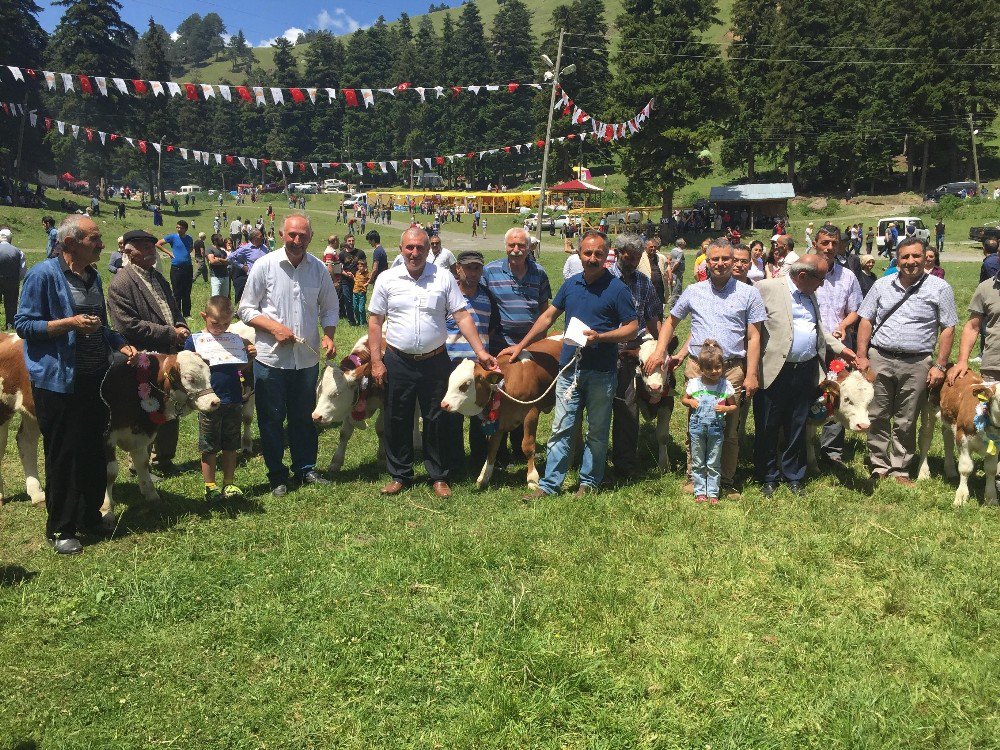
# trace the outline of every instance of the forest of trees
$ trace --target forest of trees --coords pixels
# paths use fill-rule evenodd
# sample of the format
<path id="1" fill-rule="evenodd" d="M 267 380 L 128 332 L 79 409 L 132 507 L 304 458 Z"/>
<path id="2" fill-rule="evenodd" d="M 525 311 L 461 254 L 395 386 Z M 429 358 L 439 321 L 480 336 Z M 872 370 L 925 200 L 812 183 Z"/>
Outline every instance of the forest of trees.
<path id="1" fill-rule="evenodd" d="M 933 181 L 968 174 L 970 114 L 977 127 L 992 127 L 1000 91 L 999 0 L 980 0 L 955 13 L 930 0 L 811 0 L 735 0 L 726 42 L 713 41 L 717 0 L 625 0 L 619 18 L 608 18 L 603 0 L 570 0 L 554 9 L 541 39 L 532 38 L 532 9 L 522 0 L 506 0 L 487 29 L 474 1 L 447 12 L 439 31 L 425 15 L 415 24 L 405 13 L 393 24 L 382 18 L 344 38 L 311 29 L 295 43 L 277 38 L 272 69 L 261 69 L 241 29 L 230 36 L 219 14 L 192 15 L 178 26 L 176 41 L 152 17 L 141 33 L 122 20 L 118 0 L 57 0 L 64 14 L 51 36 L 41 30 L 35 0 L 6 0 L 0 7 L 0 64 L 130 78 L 198 81 L 198 66 L 228 59 L 231 83 L 270 86 L 388 87 L 405 81 L 415 86 L 542 80 L 541 51 L 554 58 L 560 27 L 567 32 L 562 65 L 577 65 L 564 86 L 579 106 L 607 122 L 630 116 L 655 96 L 654 115 L 637 134 L 615 144 L 567 143 L 554 148 L 553 177 L 569 177 L 584 148 L 587 163 L 616 164 L 628 179 L 627 196 L 638 203 L 670 202 L 675 192 L 712 168 L 712 158 L 751 179 L 786 177 L 802 189 L 921 189 Z M 2 78 L 0 100 L 20 102 L 56 118 L 145 139 L 214 151 L 319 161 L 352 161 L 466 152 L 537 139 L 543 134 L 549 94 L 521 88 L 513 94 L 416 99 L 414 95 L 378 98 L 374 109 L 352 109 L 320 99 L 315 105 L 253 107 L 219 100 L 142 99 L 52 94 Z M 97 145 L 28 129 L 23 169 L 68 170 L 90 177 L 148 180 L 155 170 L 156 155 Z M 534 151 L 455 164 L 465 176 L 514 182 L 538 172 L 540 155 Z M 239 167 L 202 166 L 174 159 L 164 160 L 164 172 L 205 184 L 242 179 Z M 0 165 L 10 171 L 19 122 L 0 118 Z M 555 136 L 576 130 L 565 116 L 556 118 Z"/>

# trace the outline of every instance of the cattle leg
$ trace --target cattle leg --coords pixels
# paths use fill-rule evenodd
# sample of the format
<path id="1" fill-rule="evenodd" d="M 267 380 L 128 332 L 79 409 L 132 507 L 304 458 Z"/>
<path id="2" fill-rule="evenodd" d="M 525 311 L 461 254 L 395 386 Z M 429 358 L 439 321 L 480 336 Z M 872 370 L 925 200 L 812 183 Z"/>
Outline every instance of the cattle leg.
<path id="1" fill-rule="evenodd" d="M 658 470 L 665 472 L 670 471 L 672 467 L 669 455 L 668 448 L 670 429 L 670 423 L 673 409 L 672 404 L 667 407 L 663 407 L 657 410 L 657 416 L 656 433 L 658 449 Z"/>
<path id="2" fill-rule="evenodd" d="M 339 435 L 339 439 L 336 451 L 332 457 L 328 468 L 329 472 L 339 472 L 343 466 L 346 455 L 346 447 L 354 430 L 354 422 L 352 417 L 348 416 L 343 423 Z"/>
<path id="3" fill-rule="evenodd" d="M 946 478 L 953 479 L 957 476 L 955 456 L 955 432 L 954 427 L 946 422 L 942 421 L 942 435 L 944 451 L 944 473 Z"/>
<path id="4" fill-rule="evenodd" d="M 936 408 L 928 401 L 921 415 L 921 422 L 919 436 L 919 455 L 920 461 L 917 479 L 922 480 L 931 478 L 928 463 L 928 453 L 932 442 L 936 418 Z M 942 429 L 946 432 L 951 430 L 950 426 L 942 421 Z"/>
<path id="5" fill-rule="evenodd" d="M 100 510 L 101 515 L 106 519 L 110 518 L 114 518 L 114 507 L 113 492 L 114 486 L 119 470 L 119 464 L 117 460 L 117 453 L 116 448 L 113 442 L 105 443 L 106 465 L 106 487 L 105 498 Z"/>
<path id="6" fill-rule="evenodd" d="M 28 415 L 23 413 L 16 439 L 25 477 L 26 491 L 33 505 L 37 507 L 45 505 L 45 495 L 38 478 L 38 448 L 40 437 L 40 431 L 37 421 Z M 7 431 L 6 427 L 2 427 L 3 439 L 3 448 L 0 448 L 0 457 L 6 449 Z M 2 486 L 0 486 L 0 498 L 2 498 Z"/>
<path id="7" fill-rule="evenodd" d="M 148 445 L 142 445 L 128 449 L 136 472 L 137 483 L 141 493 L 147 501 L 155 501 L 160 498 L 156 489 L 149 471 L 149 458 Z"/>
<path id="8" fill-rule="evenodd" d="M 998 455 L 995 453 L 991 455 L 987 453 L 984 456 L 984 470 L 985 478 L 984 505 L 997 505 L 998 501 L 996 483 L 998 460 Z"/>
<path id="9" fill-rule="evenodd" d="M 488 486 L 494 470 L 496 458 L 501 444 L 506 437 L 507 432 L 497 429 L 495 433 L 489 439 L 487 459 L 476 482 L 477 488 L 482 489 Z"/>
<path id="10" fill-rule="evenodd" d="M 2 460 L 5 455 L 8 441 L 8 436 L 9 422 L 5 422 L 0 427 L 0 464 L 2 464 Z M 4 504 L 5 500 L 4 493 L 4 487 L 2 471 L 2 465 L 0 465 L 0 507 Z"/>
<path id="11" fill-rule="evenodd" d="M 955 493 L 954 506 L 959 507 L 965 505 L 969 498 L 968 479 L 974 468 L 974 464 L 970 451 L 968 438 L 963 438 L 958 445 L 958 459 L 959 485 Z"/>
<path id="12" fill-rule="evenodd" d="M 535 465 L 535 458 L 537 445 L 536 440 L 537 427 L 540 414 L 538 408 L 530 408 L 524 417 L 523 427 L 522 450 L 526 458 L 527 466 L 527 483 L 530 490 L 538 489 L 539 475 Z"/>
<path id="13" fill-rule="evenodd" d="M 255 398 L 252 393 L 247 402 L 243 405 L 242 414 L 242 423 L 243 427 L 241 443 L 241 451 L 248 456 L 253 453 L 253 442 L 252 427 L 255 410 Z"/>
<path id="14" fill-rule="evenodd" d="M 808 472 L 815 474 L 819 472 L 817 457 L 816 452 L 816 447 L 820 439 L 819 434 L 823 425 L 808 423 L 806 428 L 807 438 L 806 442 L 807 454 L 807 466 Z"/>

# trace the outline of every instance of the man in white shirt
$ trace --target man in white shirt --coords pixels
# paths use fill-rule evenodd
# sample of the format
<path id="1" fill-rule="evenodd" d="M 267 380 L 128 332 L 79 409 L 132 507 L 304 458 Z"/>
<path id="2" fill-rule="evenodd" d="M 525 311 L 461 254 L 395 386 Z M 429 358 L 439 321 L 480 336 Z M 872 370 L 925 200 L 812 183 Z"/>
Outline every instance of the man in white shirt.
<path id="1" fill-rule="evenodd" d="M 400 249 L 404 262 L 380 274 L 375 283 L 369 305 L 369 343 L 373 379 L 385 388 L 384 405 L 387 469 L 392 480 L 380 491 L 386 495 L 398 494 L 413 483 L 413 454 L 412 431 L 415 407 L 418 403 L 423 420 L 423 447 L 425 467 L 438 497 L 447 498 L 452 494 L 447 481 L 451 467 L 442 459 L 450 454 L 444 443 L 449 437 L 447 417 L 440 405 L 446 391 L 451 364 L 445 349 L 447 335 L 446 318 L 450 314 L 484 368 L 494 369 L 497 361 L 486 352 L 468 308 L 466 300 L 452 274 L 428 261 L 430 238 L 421 228 L 409 228 L 401 236 Z M 385 324 L 385 350 L 383 354 L 383 324 Z"/>
<path id="2" fill-rule="evenodd" d="M 230 223 L 230 238 L 232 242 L 234 251 L 242 243 L 242 238 L 243 224 L 241 219 L 239 216 Z"/>
<path id="3" fill-rule="evenodd" d="M 323 262 L 305 252 L 313 236 L 310 221 L 304 214 L 291 214 L 284 221 L 284 247 L 266 255 L 253 264 L 239 307 L 240 318 L 256 330 L 257 355 L 254 364 L 256 406 L 262 451 L 273 496 L 286 496 L 291 474 L 302 484 L 327 484 L 326 480 L 315 470 L 318 448 L 318 436 L 311 415 L 314 410 L 320 352 L 330 359 L 335 355 L 335 337 L 339 308 L 337 292 Z M 287 416 L 287 438 L 291 459 L 291 472 L 283 463 Z M 318 327 L 324 328 L 321 340 Z"/>

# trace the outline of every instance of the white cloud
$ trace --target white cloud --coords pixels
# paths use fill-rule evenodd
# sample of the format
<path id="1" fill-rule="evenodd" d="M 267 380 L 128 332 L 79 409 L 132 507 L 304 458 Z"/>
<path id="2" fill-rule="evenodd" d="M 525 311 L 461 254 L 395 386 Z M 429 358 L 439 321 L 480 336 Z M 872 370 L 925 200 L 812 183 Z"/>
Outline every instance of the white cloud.
<path id="1" fill-rule="evenodd" d="M 303 29 L 296 27 L 292 27 L 285 30 L 285 31 L 281 36 L 294 44 L 300 35 L 306 33 Z M 255 46 L 259 47 L 266 47 L 271 45 L 278 37 L 273 37 L 273 38 L 262 40 Z"/>
<path id="2" fill-rule="evenodd" d="M 222 33 L 220 36 L 224 44 L 228 46 L 232 37 L 232 35 L 226 33 Z"/>
<path id="3" fill-rule="evenodd" d="M 316 19 L 317 28 L 323 30 L 327 30 L 338 33 L 351 33 L 362 27 L 360 23 L 348 14 L 344 8 L 340 7 L 335 7 L 332 14 L 325 9 L 321 10 Z"/>
<path id="4" fill-rule="evenodd" d="M 180 38 L 180 34 L 176 31 L 175 31 L 170 34 L 170 37 L 172 41 L 176 41 Z"/>

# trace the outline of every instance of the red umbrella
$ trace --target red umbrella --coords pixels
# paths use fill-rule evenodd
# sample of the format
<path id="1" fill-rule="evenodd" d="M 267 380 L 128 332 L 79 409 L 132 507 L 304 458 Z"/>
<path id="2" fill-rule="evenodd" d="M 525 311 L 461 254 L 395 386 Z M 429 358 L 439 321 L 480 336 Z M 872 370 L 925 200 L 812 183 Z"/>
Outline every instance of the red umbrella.
<path id="1" fill-rule="evenodd" d="M 74 182 L 76 179 L 71 173 L 67 172 L 61 175 L 61 179 L 70 182 Z"/>

